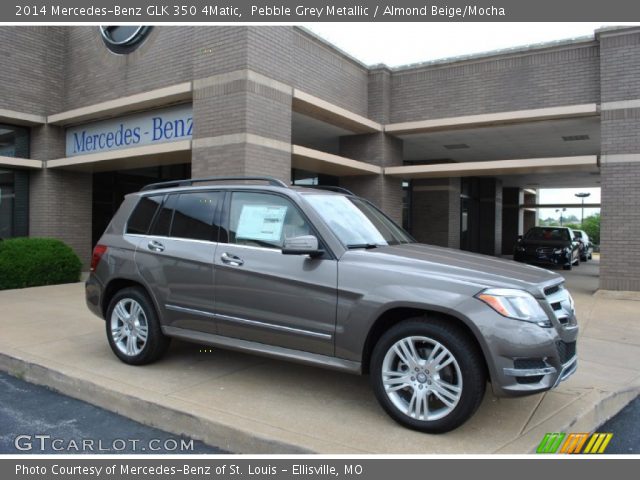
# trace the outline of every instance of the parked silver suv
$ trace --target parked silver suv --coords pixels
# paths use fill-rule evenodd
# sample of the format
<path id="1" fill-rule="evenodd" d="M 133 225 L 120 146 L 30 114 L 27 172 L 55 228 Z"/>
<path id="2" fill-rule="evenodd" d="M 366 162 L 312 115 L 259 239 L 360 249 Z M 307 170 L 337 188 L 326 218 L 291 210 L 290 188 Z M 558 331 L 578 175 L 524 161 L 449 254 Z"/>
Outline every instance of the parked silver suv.
<path id="1" fill-rule="evenodd" d="M 166 351 L 171 337 L 362 374 L 369 373 L 377 400 L 393 419 L 408 427 L 432 433 L 448 431 L 460 425 L 473 414 L 482 401 L 487 379 L 497 395 L 524 395 L 548 390 L 575 372 L 577 327 L 573 301 L 559 274 L 515 262 L 418 243 L 369 202 L 348 192 L 292 187 L 271 178 L 253 177 L 188 180 L 150 185 L 140 192 L 128 195 L 95 248 L 85 294 L 90 310 L 106 320 L 107 339 L 114 353 L 127 364 L 140 365 L 158 360 Z"/>

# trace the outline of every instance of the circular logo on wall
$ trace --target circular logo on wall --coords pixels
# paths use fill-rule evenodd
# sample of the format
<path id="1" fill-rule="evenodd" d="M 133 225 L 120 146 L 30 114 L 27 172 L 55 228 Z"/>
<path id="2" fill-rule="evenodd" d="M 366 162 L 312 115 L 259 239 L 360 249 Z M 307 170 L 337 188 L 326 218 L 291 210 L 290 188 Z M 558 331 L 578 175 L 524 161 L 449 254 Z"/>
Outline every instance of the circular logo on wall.
<path id="1" fill-rule="evenodd" d="M 133 51 L 145 40 L 152 28 L 151 26 L 127 25 L 109 25 L 99 27 L 102 38 L 106 46 L 115 53 L 122 54 L 126 54 Z"/>

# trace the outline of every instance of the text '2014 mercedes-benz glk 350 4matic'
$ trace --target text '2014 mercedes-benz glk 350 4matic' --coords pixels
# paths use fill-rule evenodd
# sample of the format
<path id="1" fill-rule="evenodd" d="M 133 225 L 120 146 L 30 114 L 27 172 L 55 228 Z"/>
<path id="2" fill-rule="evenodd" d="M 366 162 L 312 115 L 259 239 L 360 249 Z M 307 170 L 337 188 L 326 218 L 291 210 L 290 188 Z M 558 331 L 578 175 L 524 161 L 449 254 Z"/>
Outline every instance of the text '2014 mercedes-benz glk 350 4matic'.
<path id="1" fill-rule="evenodd" d="M 160 358 L 174 338 L 362 374 L 369 374 L 375 395 L 386 412 L 401 425 L 427 432 L 444 432 L 456 428 L 477 411 L 489 381 L 494 393 L 503 396 L 526 395 L 551 389 L 575 371 L 577 328 L 573 299 L 556 273 L 511 261 L 418 243 L 370 202 L 338 188 L 328 189 L 290 187 L 277 180 L 260 177 L 179 180 L 152 185 L 127 196 L 95 248 L 85 294 L 90 310 L 105 320 L 108 342 L 116 356 L 129 365 L 147 364 Z"/>

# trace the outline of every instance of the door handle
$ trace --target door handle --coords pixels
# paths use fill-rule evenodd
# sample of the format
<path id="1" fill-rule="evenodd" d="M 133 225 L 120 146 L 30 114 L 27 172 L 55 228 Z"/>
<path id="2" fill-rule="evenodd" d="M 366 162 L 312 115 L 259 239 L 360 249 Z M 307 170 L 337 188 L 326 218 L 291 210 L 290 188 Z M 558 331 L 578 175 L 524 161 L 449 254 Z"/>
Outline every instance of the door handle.
<path id="1" fill-rule="evenodd" d="M 163 252 L 165 248 L 163 244 L 157 241 L 153 240 L 152 240 L 147 244 L 148 249 L 157 252 Z"/>
<path id="2" fill-rule="evenodd" d="M 226 253 L 222 253 L 221 258 L 222 262 L 229 265 L 234 266 L 241 266 L 245 263 L 244 262 L 241 258 L 235 255 L 231 254 L 224 252 Z"/>

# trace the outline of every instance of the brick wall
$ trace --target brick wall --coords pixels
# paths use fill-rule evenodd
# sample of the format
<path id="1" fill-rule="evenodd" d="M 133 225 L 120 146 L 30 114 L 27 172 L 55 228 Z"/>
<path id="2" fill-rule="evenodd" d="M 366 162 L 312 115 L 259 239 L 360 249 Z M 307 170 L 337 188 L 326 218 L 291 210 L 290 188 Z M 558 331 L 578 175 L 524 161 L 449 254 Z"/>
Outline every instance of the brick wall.
<path id="1" fill-rule="evenodd" d="M 0 30 L 0 42 L 3 46 L 2 51 L 2 65 L 0 69 L 0 84 L 3 92 L 0 96 L 0 108 L 41 115 L 60 109 L 63 97 L 63 87 L 64 55 L 66 44 L 67 29 L 63 27 L 36 27 L 30 26 L 12 27 L 2 26 Z"/>
<path id="2" fill-rule="evenodd" d="M 366 68 L 335 50 L 322 41 L 299 29 L 295 29 L 293 39 L 293 64 L 294 72 L 293 83 L 294 87 L 366 117 L 368 111 L 367 90 L 368 72 Z"/>
<path id="3" fill-rule="evenodd" d="M 381 166 L 402 165 L 402 140 L 383 133 L 374 133 L 361 135 L 345 136 L 340 138 L 340 155 L 357 160 L 363 161 Z M 402 225 L 402 179 L 378 175 L 340 177 L 340 185 L 371 201 L 379 207 L 397 223 Z"/>
<path id="4" fill-rule="evenodd" d="M 398 71 L 392 75 L 391 122 L 398 122 L 526 109 L 595 102 L 599 102 L 599 50 L 597 44 L 578 45 L 471 60 L 449 64 L 435 65 Z"/>
<path id="5" fill-rule="evenodd" d="M 419 242 L 446 247 L 460 248 L 460 178 L 445 178 L 443 179 L 430 179 L 416 180 L 412 182 L 412 189 L 413 193 L 410 216 L 411 215 L 412 234 Z"/>
<path id="6" fill-rule="evenodd" d="M 640 290 L 640 198 L 640 108 L 621 108 L 613 110 L 603 110 L 601 117 L 601 141 L 602 147 L 601 170 L 602 202 L 601 215 L 601 255 L 600 288 L 616 290 Z M 640 99 L 640 31 L 606 31 L 600 36 L 601 50 L 601 81 L 603 102 L 608 102 Z"/>

